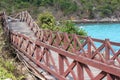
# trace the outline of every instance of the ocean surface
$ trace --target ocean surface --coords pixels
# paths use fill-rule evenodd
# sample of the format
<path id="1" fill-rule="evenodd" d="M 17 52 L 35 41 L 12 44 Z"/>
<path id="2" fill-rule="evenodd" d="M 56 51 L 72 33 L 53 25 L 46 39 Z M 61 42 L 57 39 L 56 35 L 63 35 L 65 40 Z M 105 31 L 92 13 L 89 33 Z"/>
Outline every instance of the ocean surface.
<path id="1" fill-rule="evenodd" d="M 120 23 L 95 23 L 93 24 L 80 24 L 78 25 L 79 27 L 84 29 L 88 34 L 88 36 L 90 36 L 94 38 L 103 39 L 104 40 L 105 39 L 109 39 L 110 41 L 119 42 L 120 44 Z"/>

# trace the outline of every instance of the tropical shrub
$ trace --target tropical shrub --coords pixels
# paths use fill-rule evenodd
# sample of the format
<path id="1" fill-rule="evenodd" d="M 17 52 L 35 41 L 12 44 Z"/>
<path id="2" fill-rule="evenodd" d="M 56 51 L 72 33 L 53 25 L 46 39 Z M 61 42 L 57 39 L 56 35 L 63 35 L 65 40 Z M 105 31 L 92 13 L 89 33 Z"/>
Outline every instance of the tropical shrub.
<path id="1" fill-rule="evenodd" d="M 63 21 L 58 25 L 56 25 L 55 19 L 53 15 L 52 14 L 48 12 L 44 12 L 44 13 L 38 15 L 37 23 L 39 24 L 40 28 L 46 29 L 54 31 L 59 31 L 68 33 L 73 34 L 74 33 L 79 35 L 83 35 L 85 36 L 88 34 L 84 31 L 86 30 L 80 29 L 78 28 L 80 27 L 76 27 L 75 24 L 74 22 L 73 24 L 73 22 L 69 20 L 67 21 Z"/>
<path id="2" fill-rule="evenodd" d="M 46 29 L 52 30 L 53 31 L 58 30 L 58 28 L 55 24 L 55 19 L 53 15 L 49 12 L 45 12 L 43 13 L 38 15 L 38 20 L 37 18 L 38 24 L 39 24 L 41 28 Z"/>
<path id="3" fill-rule="evenodd" d="M 63 25 L 61 29 L 62 32 L 70 33 L 71 34 L 75 33 L 76 34 L 86 36 L 87 34 L 85 30 L 78 28 L 80 27 L 75 26 L 75 23 L 71 22 L 73 21 L 67 20 L 69 21 L 65 21 L 62 25 Z"/>

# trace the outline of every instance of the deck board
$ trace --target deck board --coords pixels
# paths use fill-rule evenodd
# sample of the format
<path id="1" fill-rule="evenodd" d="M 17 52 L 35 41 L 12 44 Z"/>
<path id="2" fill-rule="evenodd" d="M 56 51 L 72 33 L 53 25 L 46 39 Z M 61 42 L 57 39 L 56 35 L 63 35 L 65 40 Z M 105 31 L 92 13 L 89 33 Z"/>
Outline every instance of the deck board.
<path id="1" fill-rule="evenodd" d="M 24 35 L 25 35 L 30 38 L 34 40 L 36 39 L 35 35 L 34 34 L 31 30 L 27 23 L 23 22 L 9 22 L 9 26 L 10 30 L 14 30 L 12 31 L 17 32 Z"/>

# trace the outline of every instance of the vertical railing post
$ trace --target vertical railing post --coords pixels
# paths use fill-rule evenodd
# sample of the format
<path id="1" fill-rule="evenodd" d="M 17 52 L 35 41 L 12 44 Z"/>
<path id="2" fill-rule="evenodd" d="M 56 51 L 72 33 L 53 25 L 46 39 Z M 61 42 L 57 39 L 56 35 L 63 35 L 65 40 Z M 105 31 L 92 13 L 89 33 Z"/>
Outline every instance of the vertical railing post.
<path id="1" fill-rule="evenodd" d="M 46 47 L 45 49 L 46 53 L 45 51 L 46 55 L 46 65 L 49 66 L 49 54 L 50 54 L 48 49 Z"/>
<path id="2" fill-rule="evenodd" d="M 109 39 L 105 39 L 105 44 L 104 42 L 105 46 L 105 53 L 104 53 L 106 61 L 107 60 L 111 59 L 110 58 L 109 46 L 108 45 Z"/>
<path id="3" fill-rule="evenodd" d="M 87 41 L 88 47 L 88 57 L 91 57 L 92 56 L 91 51 L 91 40 L 90 42 L 91 38 L 89 37 L 87 37 Z"/>
<path id="4" fill-rule="evenodd" d="M 59 73 L 61 76 L 64 72 L 64 58 L 62 57 L 65 57 L 59 54 Z"/>
<path id="5" fill-rule="evenodd" d="M 114 76 L 110 74 L 107 74 L 107 80 L 115 80 Z"/>
<path id="6" fill-rule="evenodd" d="M 77 73 L 78 77 L 77 80 L 84 80 L 84 76 L 83 65 L 78 62 L 77 63 Z"/>

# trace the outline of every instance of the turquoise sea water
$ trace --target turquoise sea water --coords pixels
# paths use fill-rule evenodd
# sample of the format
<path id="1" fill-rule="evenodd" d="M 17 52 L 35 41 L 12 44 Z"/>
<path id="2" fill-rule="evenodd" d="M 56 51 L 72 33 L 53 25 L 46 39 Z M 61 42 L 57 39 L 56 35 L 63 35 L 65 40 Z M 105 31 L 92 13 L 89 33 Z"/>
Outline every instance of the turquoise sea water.
<path id="1" fill-rule="evenodd" d="M 95 23 L 93 24 L 79 24 L 80 28 L 82 28 L 86 30 L 88 34 L 88 36 L 90 36 L 94 38 L 103 39 L 104 40 L 105 39 L 109 39 L 110 41 L 119 42 L 120 42 L 120 23 Z"/>

